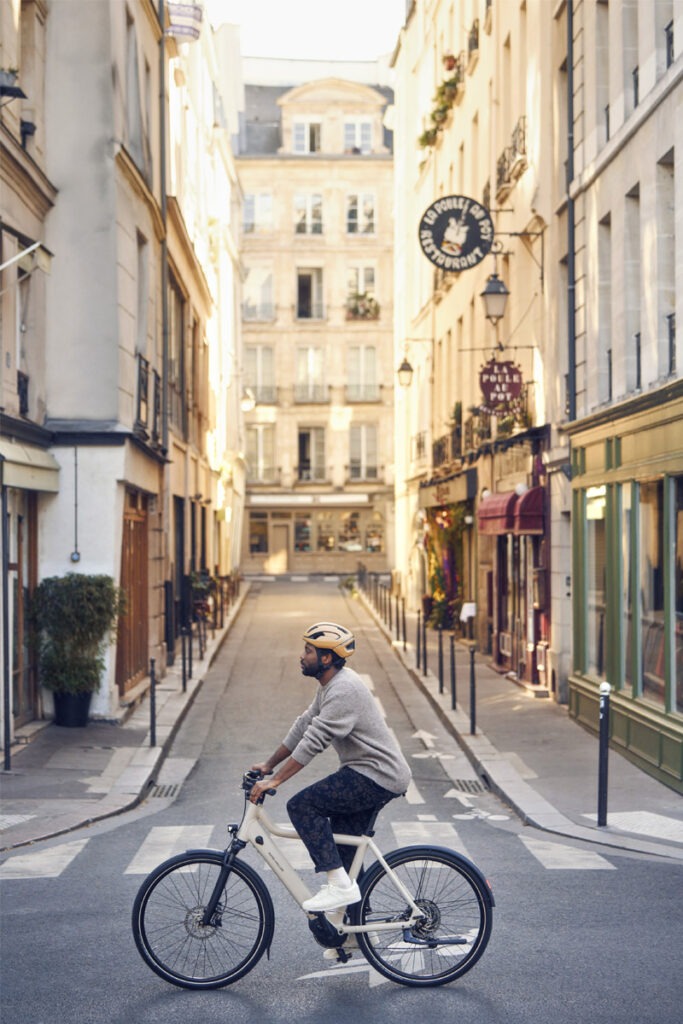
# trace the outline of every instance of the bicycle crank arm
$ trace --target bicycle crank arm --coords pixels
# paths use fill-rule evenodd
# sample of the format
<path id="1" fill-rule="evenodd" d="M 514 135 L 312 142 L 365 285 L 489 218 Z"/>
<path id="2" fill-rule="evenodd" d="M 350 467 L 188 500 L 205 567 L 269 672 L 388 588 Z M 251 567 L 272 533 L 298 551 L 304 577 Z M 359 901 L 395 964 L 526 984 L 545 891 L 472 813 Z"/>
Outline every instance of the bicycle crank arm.
<path id="1" fill-rule="evenodd" d="M 447 937 L 436 939 L 423 939 L 412 935 L 410 929 L 404 927 L 403 932 L 403 941 L 410 944 L 432 948 L 442 945 L 467 945 L 470 940 L 462 937 Z"/>

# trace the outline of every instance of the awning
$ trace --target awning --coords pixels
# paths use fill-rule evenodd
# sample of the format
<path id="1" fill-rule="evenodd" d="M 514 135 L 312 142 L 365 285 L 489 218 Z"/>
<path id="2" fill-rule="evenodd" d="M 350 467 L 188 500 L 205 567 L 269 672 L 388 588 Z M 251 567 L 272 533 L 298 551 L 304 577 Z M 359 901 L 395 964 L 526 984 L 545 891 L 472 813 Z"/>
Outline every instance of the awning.
<path id="1" fill-rule="evenodd" d="M 59 491 L 59 465 L 53 455 L 47 451 L 36 446 L 3 440 L 0 440 L 0 455 L 4 457 L 3 470 L 3 482 L 5 486 L 37 491 L 54 492 Z"/>
<path id="2" fill-rule="evenodd" d="M 513 532 L 514 526 L 514 510 L 517 499 L 517 493 L 513 491 L 499 494 L 490 494 L 480 502 L 478 510 L 478 529 L 480 533 L 493 535 Z"/>
<path id="3" fill-rule="evenodd" d="M 543 487 L 538 486 L 530 489 L 517 498 L 514 511 L 514 527 L 513 532 L 518 535 L 543 534 L 544 530 L 544 515 L 545 491 Z"/>
<path id="4" fill-rule="evenodd" d="M 480 533 L 491 535 L 511 533 L 517 535 L 543 534 L 545 525 L 544 519 L 545 492 L 543 487 L 536 486 L 519 495 L 515 491 L 489 495 L 481 501 L 478 511 L 478 528 Z"/>

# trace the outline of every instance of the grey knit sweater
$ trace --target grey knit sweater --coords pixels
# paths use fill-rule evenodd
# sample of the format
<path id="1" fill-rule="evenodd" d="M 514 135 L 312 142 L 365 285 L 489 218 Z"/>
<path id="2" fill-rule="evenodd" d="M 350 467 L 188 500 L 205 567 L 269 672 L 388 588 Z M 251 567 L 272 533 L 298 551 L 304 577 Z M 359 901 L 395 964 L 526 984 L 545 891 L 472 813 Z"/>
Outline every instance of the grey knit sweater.
<path id="1" fill-rule="evenodd" d="M 366 776 L 387 790 L 397 794 L 405 793 L 411 778 L 410 769 L 374 698 L 356 672 L 345 666 L 324 686 L 320 685 L 313 701 L 307 710 L 296 719 L 283 742 L 295 760 L 304 766 L 331 744 L 338 755 L 342 766 L 347 766 Z"/>

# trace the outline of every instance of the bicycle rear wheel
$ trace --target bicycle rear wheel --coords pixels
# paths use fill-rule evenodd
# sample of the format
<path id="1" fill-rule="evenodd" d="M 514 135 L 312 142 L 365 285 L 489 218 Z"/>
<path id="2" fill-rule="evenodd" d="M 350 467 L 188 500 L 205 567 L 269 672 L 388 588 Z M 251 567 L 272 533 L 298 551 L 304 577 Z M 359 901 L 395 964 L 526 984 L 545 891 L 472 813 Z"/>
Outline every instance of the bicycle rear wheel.
<path id="1" fill-rule="evenodd" d="M 455 980 L 471 968 L 483 954 L 491 933 L 493 899 L 487 884 L 475 866 L 455 852 L 437 847 L 407 847 L 393 852 L 386 857 L 386 861 L 426 915 L 410 928 L 406 925 L 411 909 L 379 861 L 363 876 L 361 901 L 353 907 L 353 923 L 365 925 L 376 923 L 395 923 L 395 930 L 384 930 L 357 934 L 359 946 L 369 963 L 381 974 L 393 981 L 410 986 L 436 986 Z"/>
<path id="2" fill-rule="evenodd" d="M 138 950 L 149 967 L 165 980 L 181 987 L 193 989 L 209 989 L 223 986 L 238 980 L 252 969 L 271 943 L 274 927 L 274 914 L 271 896 L 258 875 L 246 864 L 234 861 L 211 923 L 205 927 L 201 922 L 205 907 L 216 885 L 223 863 L 223 854 L 218 851 L 189 851 L 163 863 L 145 879 L 135 899 L 132 917 L 133 933 Z"/>

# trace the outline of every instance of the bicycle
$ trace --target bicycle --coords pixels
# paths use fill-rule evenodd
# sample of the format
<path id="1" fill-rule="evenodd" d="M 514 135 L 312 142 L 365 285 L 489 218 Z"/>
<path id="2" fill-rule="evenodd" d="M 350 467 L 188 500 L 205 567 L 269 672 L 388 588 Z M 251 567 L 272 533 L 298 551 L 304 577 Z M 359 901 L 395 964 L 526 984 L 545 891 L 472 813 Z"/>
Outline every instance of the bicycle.
<path id="1" fill-rule="evenodd" d="M 192 849 L 162 862 L 143 882 L 134 901 L 132 923 L 136 946 L 148 966 L 167 982 L 187 989 L 211 989 L 234 983 L 251 971 L 271 946 L 276 916 L 270 892 L 257 872 L 238 856 L 249 844 L 272 869 L 299 906 L 312 894 L 274 839 L 298 839 L 293 826 L 275 824 L 264 811 L 263 796 L 257 805 L 248 801 L 251 788 L 264 777 L 251 769 L 242 776 L 245 804 L 241 823 L 228 825 L 230 840 L 226 850 Z M 352 935 L 369 964 L 387 979 L 409 986 L 434 986 L 451 982 L 470 970 L 483 954 L 491 934 L 494 897 L 486 878 L 472 862 L 453 850 L 429 845 L 403 847 L 384 856 L 374 840 L 373 821 L 362 836 L 334 835 L 337 843 L 357 847 L 349 874 L 360 883 L 361 900 L 344 911 L 308 914 L 309 927 L 319 945 L 336 950 L 338 960 L 345 963 L 350 956 L 344 945 Z M 377 858 L 366 871 L 361 868 L 367 851 Z"/>

